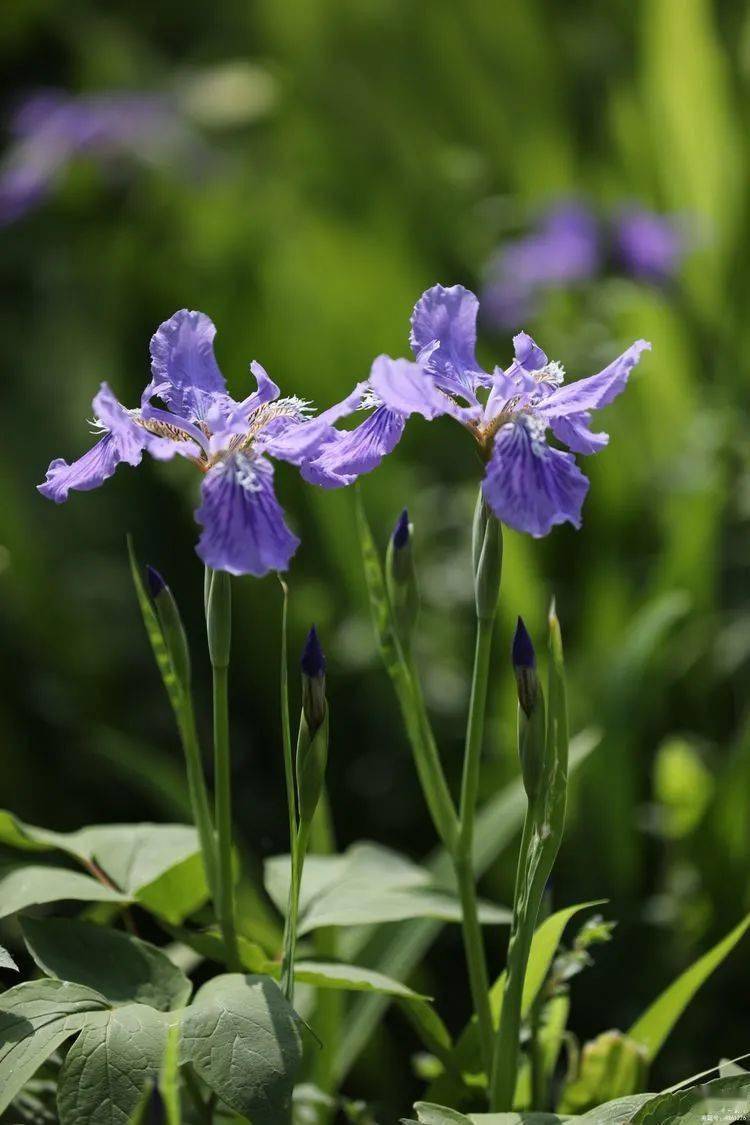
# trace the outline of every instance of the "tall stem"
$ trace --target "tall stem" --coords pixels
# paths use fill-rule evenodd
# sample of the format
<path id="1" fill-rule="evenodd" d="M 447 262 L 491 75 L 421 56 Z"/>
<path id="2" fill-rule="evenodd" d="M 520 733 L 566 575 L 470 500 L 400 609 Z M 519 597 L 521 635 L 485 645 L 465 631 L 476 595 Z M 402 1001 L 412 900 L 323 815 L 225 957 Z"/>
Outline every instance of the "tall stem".
<path id="1" fill-rule="evenodd" d="M 231 761 L 229 731 L 228 694 L 228 677 L 231 643 L 231 589 L 229 575 L 219 570 L 206 578 L 206 611 L 208 644 L 213 676 L 213 716 L 215 795 L 215 818 L 217 837 L 217 912 L 223 936 L 229 971 L 239 971 L 241 967 L 236 936 L 232 851 Z"/>
<path id="2" fill-rule="evenodd" d="M 282 609 L 282 630 L 280 676 L 280 693 L 283 753 L 289 824 L 290 854 L 293 849 L 297 826 L 297 817 L 295 791 L 294 769 L 289 704 L 287 631 L 288 607 L 288 587 L 280 575 L 279 578 L 283 596 Z"/>
<path id="3" fill-rule="evenodd" d="M 284 957 L 284 965 L 282 971 L 282 986 L 290 1005 L 294 1000 L 294 965 L 296 952 L 297 932 L 299 920 L 299 906 L 302 872 L 308 844 L 310 825 L 303 821 L 300 825 L 293 846 L 291 861 L 291 882 Z"/>
<path id="4" fill-rule="evenodd" d="M 240 967 L 235 925 L 232 851 L 231 759 L 230 754 L 228 712 L 228 667 L 213 667 L 214 740 L 216 800 L 216 824 L 217 832 L 219 901 L 217 907 L 227 955 L 227 964 L 230 971 L 238 971 Z"/>
<path id="5" fill-rule="evenodd" d="M 494 617 L 477 619 L 477 630 L 470 702 L 467 723 L 460 807 L 460 825 L 458 846 L 454 856 L 454 865 L 462 906 L 462 927 L 465 951 L 474 1008 L 477 1016 L 483 1061 L 488 1079 L 491 1072 L 494 1035 L 489 998 L 489 982 L 484 944 L 479 921 L 475 879 L 473 872 L 472 856 L 489 672 Z"/>

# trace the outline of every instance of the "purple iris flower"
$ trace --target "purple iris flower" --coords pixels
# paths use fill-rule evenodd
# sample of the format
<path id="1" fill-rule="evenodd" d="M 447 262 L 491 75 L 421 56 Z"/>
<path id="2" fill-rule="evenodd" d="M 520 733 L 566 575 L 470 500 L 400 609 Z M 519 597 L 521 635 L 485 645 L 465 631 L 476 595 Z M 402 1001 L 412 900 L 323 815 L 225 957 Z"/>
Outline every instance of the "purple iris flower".
<path id="1" fill-rule="evenodd" d="M 613 225 L 614 254 L 618 266 L 626 273 L 636 278 L 657 284 L 666 282 L 676 274 L 687 248 L 685 236 L 673 219 L 644 208 L 633 207 L 620 213 Z"/>
<path id="2" fill-rule="evenodd" d="M 556 205 L 543 215 L 536 228 L 526 235 L 505 245 L 489 264 L 486 284 L 482 296 L 483 313 L 490 322 L 509 329 L 533 313 L 538 295 L 546 289 L 588 280 L 598 272 L 602 256 L 599 224 L 593 212 L 581 202 L 565 202 Z"/>
<path id="3" fill-rule="evenodd" d="M 181 115 L 165 97 L 156 94 L 113 92 L 76 96 L 53 90 L 38 92 L 26 99 L 17 110 L 9 125 L 15 141 L 7 151 L 0 166 L 0 224 L 7 224 L 21 217 L 44 200 L 71 161 L 80 155 L 91 155 L 103 162 L 122 155 L 153 163 L 162 162 L 177 150 L 194 146 L 195 142 Z"/>
<path id="4" fill-rule="evenodd" d="M 639 339 L 599 374 L 564 386 L 564 369 L 546 355 L 524 331 L 514 337 L 515 358 L 507 369 L 497 367 L 490 373 L 482 369 L 475 354 L 478 299 L 461 285 L 448 288 L 438 285 L 426 291 L 412 311 L 410 340 L 416 361 L 379 356 L 374 362 L 364 403 L 373 411 L 357 429 L 337 435 L 302 473 L 321 482 L 345 484 L 374 467 L 397 445 L 409 415 L 418 414 L 429 420 L 449 414 L 473 434 L 486 465 L 483 490 L 486 501 L 499 520 L 516 529 L 540 538 L 556 524 L 567 521 L 579 528 L 588 481 L 576 464 L 573 453 L 593 454 L 607 444 L 609 435 L 589 429 L 593 411 L 607 405 L 624 389 L 630 372 L 649 343 Z M 562 451 L 547 443 L 548 430 L 572 452 Z"/>
<path id="5" fill-rule="evenodd" d="M 203 472 L 202 502 L 195 514 L 202 530 L 196 552 L 207 566 L 234 574 L 264 575 L 272 570 L 285 571 L 300 541 L 289 529 L 274 492 L 272 457 L 305 468 L 338 434 L 332 423 L 359 407 L 364 387 L 357 387 L 345 401 L 312 418 L 309 404 L 296 397 L 280 397 L 280 390 L 257 361 L 250 365 L 258 388 L 240 403 L 230 397 L 213 351 L 215 325 L 204 313 L 181 310 L 161 325 L 152 338 L 150 348 L 152 377 L 136 410 L 124 407 L 105 383 L 94 399 L 95 429 L 101 435 L 95 445 L 77 461 L 53 460 L 38 491 L 59 504 L 67 499 L 70 490 L 89 491 L 111 477 L 120 462 L 138 466 L 145 451 L 159 461 L 179 455 L 188 459 Z"/>

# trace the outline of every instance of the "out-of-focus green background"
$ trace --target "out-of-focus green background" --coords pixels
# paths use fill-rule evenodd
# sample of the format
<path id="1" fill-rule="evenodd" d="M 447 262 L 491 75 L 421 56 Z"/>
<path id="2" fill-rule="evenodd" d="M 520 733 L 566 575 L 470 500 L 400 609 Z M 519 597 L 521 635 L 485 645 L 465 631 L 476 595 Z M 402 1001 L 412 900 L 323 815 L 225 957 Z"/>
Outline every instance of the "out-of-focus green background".
<path id="1" fill-rule="evenodd" d="M 52 457 L 83 452 L 92 395 L 103 377 L 133 405 L 147 379 L 147 342 L 156 325 L 181 306 L 202 309 L 216 321 L 218 358 L 234 392 L 248 393 L 248 361 L 257 357 L 284 389 L 328 405 L 365 376 L 376 353 L 407 354 L 408 312 L 423 289 L 437 281 L 477 286 L 488 254 L 547 201 L 581 195 L 603 209 L 627 200 L 692 217 L 697 245 L 673 285 L 661 290 L 619 278 L 553 297 L 526 328 L 574 375 L 592 373 L 638 335 L 654 342 L 625 395 L 606 415 L 612 445 L 585 465 L 592 483 L 581 532 L 565 527 L 540 543 L 508 533 L 483 786 L 485 798 L 515 773 L 513 690 L 507 655 L 514 616 L 522 612 L 541 646 L 546 603 L 555 593 L 567 643 L 574 729 L 602 727 L 603 743 L 581 773 L 553 891 L 556 906 L 603 896 L 619 931 L 574 989 L 574 1022 L 581 1035 L 628 1024 L 665 983 L 749 909 L 750 739 L 746 701 L 750 631 L 746 573 L 750 556 L 747 412 L 750 321 L 747 95 L 750 78 L 750 19 L 741 0 L 507 0 L 501 5 L 478 0 L 317 0 L 208 3 L 31 0 L 2 7 L 0 41 L 4 106 L 39 84 L 81 93 L 116 88 L 177 92 L 203 145 L 198 159 L 104 173 L 91 161 L 75 163 L 40 209 L 0 231 L 3 291 L 0 574 L 2 802 L 33 822 L 61 828 L 99 820 L 185 817 L 178 746 L 139 619 L 126 564 L 124 533 L 132 531 L 140 556 L 165 572 L 192 632 L 203 727 L 207 729 L 199 563 L 194 553 L 197 480 L 189 464 L 144 465 L 57 509 L 34 491 Z M 277 471 L 279 494 L 303 542 L 290 574 L 292 650 L 315 620 L 328 651 L 333 730 L 329 783 L 340 842 L 368 836 L 419 857 L 434 843 L 395 708 L 371 640 L 349 490 L 327 494 L 301 485 L 292 469 Z M 404 503 L 414 518 L 424 597 L 420 658 L 449 773 L 457 776 L 472 637 L 467 538 L 478 469 L 459 427 L 414 421 L 397 453 L 362 485 L 381 544 Z M 233 688 L 237 828 L 247 853 L 258 858 L 286 849 L 277 692 L 279 590 L 273 578 L 237 582 Z M 747 1050 L 747 949 L 740 948 L 683 1019 L 652 1080 L 663 1085 Z M 390 1016 L 348 1083 L 351 1092 L 403 1106 L 413 1090 L 406 1025 Z M 469 1006 L 456 929 L 444 932 L 424 976 L 452 1027 L 460 1026 Z M 512 894 L 513 856 L 507 852 L 483 884 L 484 893 L 506 903 Z M 487 363 L 509 362 L 510 336 L 484 337 L 480 351 Z M 502 938 L 493 934 L 493 969 L 502 964 Z"/>

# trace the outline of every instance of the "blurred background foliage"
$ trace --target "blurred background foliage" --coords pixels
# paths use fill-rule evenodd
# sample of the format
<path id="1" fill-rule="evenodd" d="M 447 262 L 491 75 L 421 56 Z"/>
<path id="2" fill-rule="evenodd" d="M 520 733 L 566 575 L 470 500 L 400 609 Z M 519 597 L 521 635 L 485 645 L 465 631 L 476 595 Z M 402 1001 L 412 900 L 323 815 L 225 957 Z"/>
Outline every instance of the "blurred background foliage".
<path id="1" fill-rule="evenodd" d="M 558 198 L 583 198 L 602 210 L 629 202 L 689 218 L 692 245 L 678 276 L 660 287 L 618 277 L 549 293 L 525 327 L 575 376 L 593 373 L 638 335 L 653 342 L 626 395 L 606 414 L 612 447 L 585 463 L 592 482 L 582 530 L 560 529 L 540 543 L 508 533 L 483 786 L 486 797 L 515 774 L 513 686 L 506 659 L 514 616 L 521 612 L 541 645 L 548 597 L 555 593 L 567 643 L 574 729 L 601 727 L 603 743 L 581 771 L 552 895 L 556 906 L 606 895 L 618 933 L 575 987 L 574 1022 L 582 1036 L 629 1023 L 665 983 L 750 908 L 750 718 L 748 714 L 750 467 L 747 427 L 750 198 L 747 191 L 750 18 L 741 0 L 507 0 L 500 6 L 480 0 L 316 0 L 207 3 L 29 0 L 1 8 L 0 37 L 4 112 L 40 85 L 81 95 L 121 89 L 167 95 L 186 117 L 191 151 L 143 161 L 73 160 L 38 207 L 0 230 L 3 287 L 0 602 L 4 689 L 0 706 L 4 803 L 32 821 L 62 829 L 97 820 L 184 818 L 187 810 L 177 742 L 136 608 L 123 545 L 131 530 L 140 555 L 166 573 L 187 618 L 199 672 L 204 670 L 200 565 L 194 553 L 197 482 L 189 465 L 149 463 L 58 509 L 34 492 L 51 457 L 84 451 L 92 393 L 105 377 L 126 402 L 136 403 L 147 377 L 147 342 L 156 325 L 181 306 L 203 309 L 216 321 L 218 359 L 236 395 L 247 394 L 249 361 L 257 357 L 284 389 L 328 405 L 365 376 L 376 353 L 407 354 L 408 314 L 422 290 L 436 281 L 479 287 L 490 255 Z M 292 650 L 315 620 L 327 648 L 334 728 L 329 787 L 340 844 L 367 836 L 422 857 L 434 843 L 390 690 L 373 650 L 350 495 L 312 490 L 281 467 L 279 493 L 303 543 L 290 573 Z M 472 638 L 467 542 L 478 468 L 459 427 L 414 421 L 396 454 L 362 484 L 365 502 L 382 545 L 403 504 L 414 519 L 424 602 L 419 658 L 449 771 L 458 772 Z M 233 687 L 237 827 L 251 864 L 287 847 L 277 695 L 280 599 L 276 581 L 237 583 Z M 745 957 L 740 951 L 696 1001 L 661 1060 L 655 1084 L 673 1081 L 747 1049 Z M 410 1034 L 393 1015 L 349 1080 L 350 1092 L 402 1106 L 413 1089 Z M 424 977 L 454 1028 L 469 1008 L 456 928 L 442 934 Z M 515 861 L 507 851 L 484 882 L 483 893 L 509 902 Z M 487 363 L 510 361 L 510 333 L 485 332 L 479 350 Z M 502 964 L 504 939 L 493 936 L 493 968 Z M 198 675 L 205 730 L 208 698 Z"/>

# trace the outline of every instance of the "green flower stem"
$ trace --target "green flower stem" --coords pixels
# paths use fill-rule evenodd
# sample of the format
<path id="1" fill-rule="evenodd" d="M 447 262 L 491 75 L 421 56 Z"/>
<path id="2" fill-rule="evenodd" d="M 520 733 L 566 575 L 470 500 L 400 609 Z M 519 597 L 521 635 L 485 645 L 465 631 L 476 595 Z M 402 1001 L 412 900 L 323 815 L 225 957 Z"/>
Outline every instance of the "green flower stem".
<path id="1" fill-rule="evenodd" d="M 218 850 L 218 897 L 217 910 L 227 955 L 227 966 L 230 971 L 239 971 L 241 967 L 239 957 L 236 933 L 233 876 L 232 837 L 231 766 L 228 714 L 228 666 L 213 666 L 213 722 L 215 765 L 217 846 Z"/>
<path id="2" fill-rule="evenodd" d="M 477 1016 L 483 1060 L 487 1076 L 491 1071 L 494 1034 L 489 998 L 489 981 L 483 937 L 479 921 L 475 879 L 473 873 L 472 856 L 488 683 L 494 617 L 478 617 L 474 662 L 464 757 L 460 809 L 460 823 L 458 847 L 454 856 L 454 865 L 462 907 L 462 927 L 465 951 L 474 1007 Z"/>
<path id="3" fill-rule="evenodd" d="M 289 904 L 286 926 L 285 948 L 282 975 L 282 986 L 290 1005 L 294 1000 L 294 965 L 296 953 L 297 933 L 299 918 L 299 903 L 303 868 L 310 834 L 310 823 L 302 821 L 300 825 L 294 841 L 291 859 L 291 880 Z"/>
<path id="4" fill-rule="evenodd" d="M 454 855 L 458 846 L 459 832 L 459 821 L 442 765 L 423 696 L 418 672 L 413 659 L 408 660 L 400 653 L 400 677 L 392 676 L 414 758 L 420 783 L 436 832 L 448 850 Z"/>
<path id="5" fill-rule="evenodd" d="M 289 702 L 288 663 L 287 629 L 288 611 L 288 586 L 279 574 L 279 581 L 282 591 L 283 600 L 282 607 L 282 629 L 280 679 L 280 687 L 283 751 L 289 822 L 290 854 L 292 850 L 297 830 L 297 818 L 292 741 Z"/>
<path id="6" fill-rule="evenodd" d="M 535 812 L 530 804 L 525 820 L 519 856 L 513 914 L 506 969 L 506 979 L 499 1027 L 494 1047 L 494 1057 L 491 1071 L 490 1106 L 493 1111 L 500 1109 L 511 1111 L 517 1079 L 523 987 L 541 896 L 534 907 L 530 900 L 530 888 L 527 880 L 528 860 L 534 828 Z"/>

